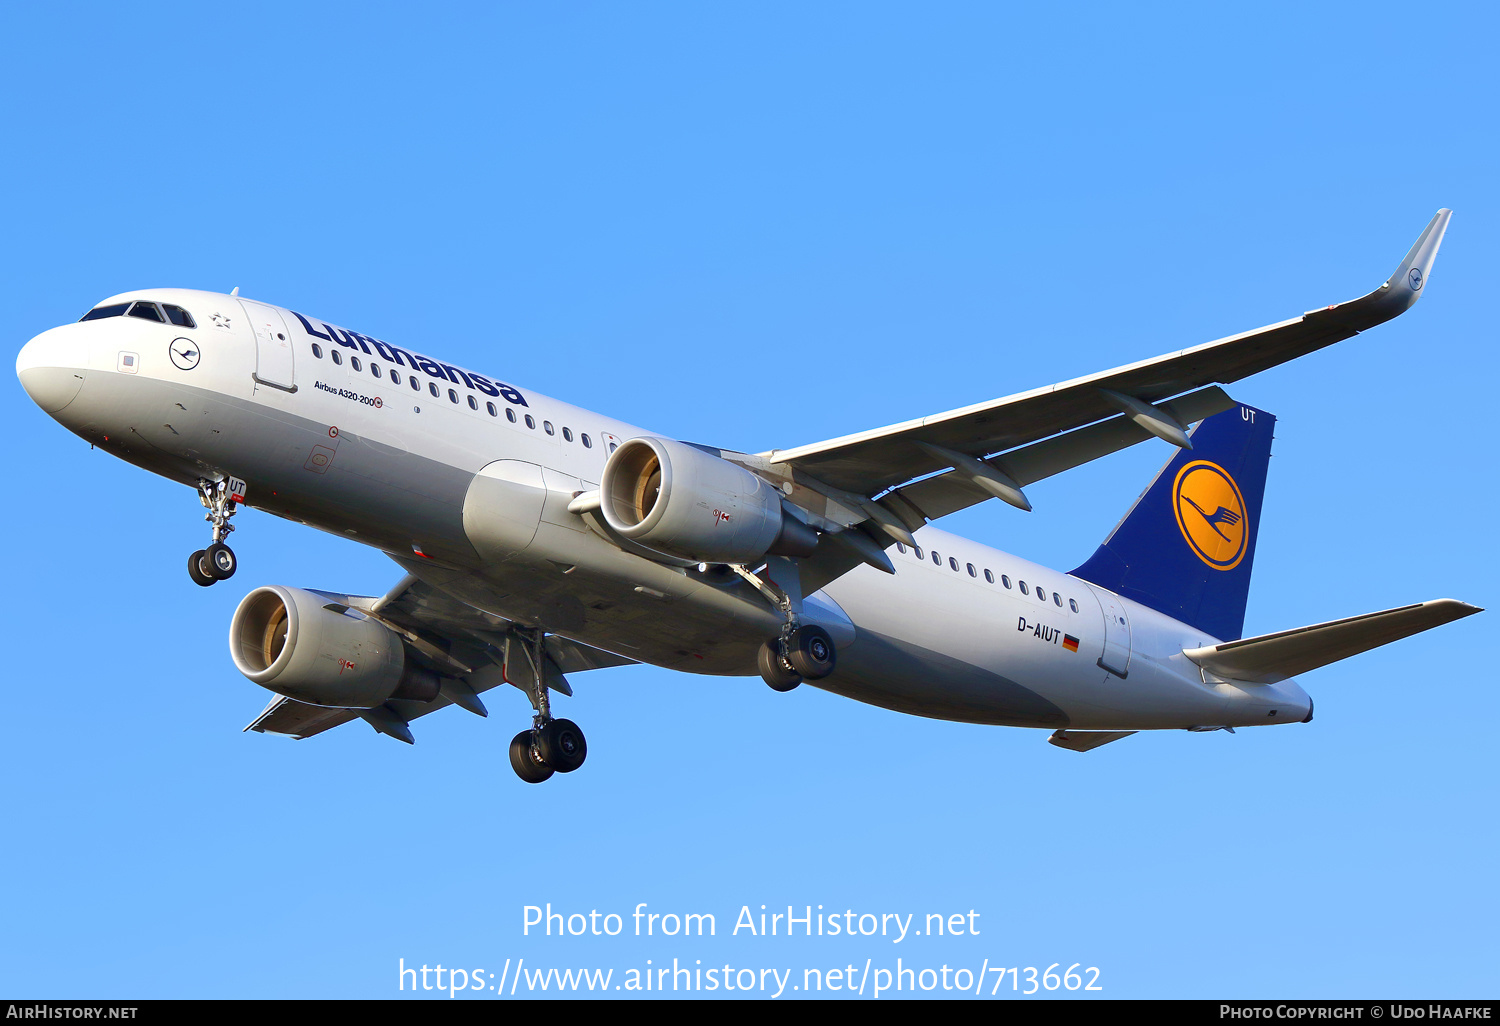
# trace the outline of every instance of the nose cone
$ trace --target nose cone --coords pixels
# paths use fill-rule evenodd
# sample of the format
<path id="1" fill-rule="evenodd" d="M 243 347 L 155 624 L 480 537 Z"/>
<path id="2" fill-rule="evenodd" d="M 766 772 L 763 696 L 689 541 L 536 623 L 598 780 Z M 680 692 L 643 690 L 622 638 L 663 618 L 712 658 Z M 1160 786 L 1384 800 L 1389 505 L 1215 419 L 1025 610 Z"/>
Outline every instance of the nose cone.
<path id="1" fill-rule="evenodd" d="M 29 396 L 46 412 L 54 415 L 62 411 L 76 398 L 85 381 L 85 355 L 69 325 L 44 332 L 28 342 L 19 353 L 16 365 L 18 377 Z"/>

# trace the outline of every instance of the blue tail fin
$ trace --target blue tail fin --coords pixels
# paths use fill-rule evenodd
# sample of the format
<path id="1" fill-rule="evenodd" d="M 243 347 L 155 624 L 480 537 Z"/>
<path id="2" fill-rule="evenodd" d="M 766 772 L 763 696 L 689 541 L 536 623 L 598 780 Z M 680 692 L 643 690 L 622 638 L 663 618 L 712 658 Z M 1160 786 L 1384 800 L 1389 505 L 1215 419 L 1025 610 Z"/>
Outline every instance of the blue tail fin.
<path id="1" fill-rule="evenodd" d="M 1194 449 L 1180 451 L 1160 472 L 1093 556 L 1071 574 L 1199 628 L 1222 641 L 1241 638 L 1276 417 L 1247 406 L 1239 406 L 1203 420 L 1190 436 Z"/>

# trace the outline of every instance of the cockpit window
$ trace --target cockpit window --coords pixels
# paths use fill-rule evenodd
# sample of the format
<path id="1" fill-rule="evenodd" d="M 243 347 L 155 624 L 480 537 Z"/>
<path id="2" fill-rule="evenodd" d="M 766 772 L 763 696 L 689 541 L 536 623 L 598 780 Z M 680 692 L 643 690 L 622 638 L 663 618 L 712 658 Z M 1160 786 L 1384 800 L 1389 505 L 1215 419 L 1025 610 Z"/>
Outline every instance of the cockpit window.
<path id="1" fill-rule="evenodd" d="M 192 328 L 196 328 L 196 323 L 190 314 L 179 306 L 163 303 L 162 307 L 171 323 L 175 325 Z"/>
<path id="2" fill-rule="evenodd" d="M 138 301 L 131 308 L 128 315 L 134 317 L 156 321 L 164 324 L 164 319 L 160 311 L 154 303 Z"/>
<path id="3" fill-rule="evenodd" d="M 130 304 L 123 303 L 96 307 L 84 315 L 80 320 L 81 322 L 118 316 L 122 316 Z"/>

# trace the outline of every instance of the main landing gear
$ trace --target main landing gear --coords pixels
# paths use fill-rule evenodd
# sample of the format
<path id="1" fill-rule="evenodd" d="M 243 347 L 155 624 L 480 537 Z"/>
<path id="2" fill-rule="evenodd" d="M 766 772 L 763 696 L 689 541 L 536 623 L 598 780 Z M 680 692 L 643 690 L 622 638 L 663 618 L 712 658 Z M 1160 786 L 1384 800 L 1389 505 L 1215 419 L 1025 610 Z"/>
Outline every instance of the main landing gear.
<path id="1" fill-rule="evenodd" d="M 775 691 L 786 692 L 793 690 L 805 680 L 818 680 L 827 677 L 834 671 L 836 663 L 835 649 L 831 638 L 825 630 L 815 625 L 790 626 L 781 637 L 764 642 L 758 654 L 758 669 L 765 682 Z"/>
<path id="2" fill-rule="evenodd" d="M 759 591 L 784 619 L 779 637 L 764 642 L 757 654 L 757 666 L 762 677 L 773 690 L 788 693 L 805 680 L 816 681 L 833 674 L 836 664 L 836 649 L 828 631 L 815 625 L 799 623 L 802 607 L 801 583 L 796 563 L 789 558 L 771 556 L 761 574 L 731 563 L 730 569 Z"/>
<path id="3" fill-rule="evenodd" d="M 549 659 L 544 648 L 545 632 L 539 628 L 519 628 L 513 628 L 516 647 L 520 648 L 531 672 L 529 685 L 523 687 L 534 706 L 533 727 L 517 734 L 510 743 L 509 754 L 512 767 L 520 778 L 527 783 L 542 783 L 556 772 L 570 773 L 582 766 L 587 754 L 587 743 L 581 729 L 570 720 L 552 718 L 550 711 L 548 676 Z"/>
<path id="4" fill-rule="evenodd" d="M 238 506 L 233 497 L 228 479 L 217 483 L 200 479 L 198 486 L 201 502 L 208 511 L 204 519 L 213 525 L 212 545 L 189 555 L 188 574 L 195 584 L 205 587 L 233 576 L 237 568 L 237 559 L 233 551 L 223 541 L 236 528 L 228 521 L 236 514 Z"/>

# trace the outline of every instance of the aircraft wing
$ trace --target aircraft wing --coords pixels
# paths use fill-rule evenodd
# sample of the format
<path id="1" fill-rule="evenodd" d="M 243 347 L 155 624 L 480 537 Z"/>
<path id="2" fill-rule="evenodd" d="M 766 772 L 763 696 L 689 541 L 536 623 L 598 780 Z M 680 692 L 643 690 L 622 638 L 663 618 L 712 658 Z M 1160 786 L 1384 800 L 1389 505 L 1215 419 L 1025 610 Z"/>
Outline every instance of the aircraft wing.
<path id="1" fill-rule="evenodd" d="M 506 641 L 511 622 L 467 604 L 409 574 L 383 597 L 355 596 L 315 592 L 329 600 L 329 606 L 351 609 L 375 619 L 404 636 L 409 646 L 447 678 L 441 695 L 430 703 L 393 699 L 377 710 L 330 709 L 276 696 L 244 730 L 306 738 L 356 719 L 365 719 L 377 731 L 411 742 L 407 722 L 456 703 L 480 715 L 488 715 L 476 695 L 507 682 L 505 671 Z M 637 662 L 551 634 L 545 639 L 545 650 L 555 669 L 553 688 L 571 694 L 564 674 Z"/>
<path id="2" fill-rule="evenodd" d="M 933 448 L 981 461 L 1014 484 L 1024 485 L 1157 434 L 1168 438 L 1175 429 L 1234 405 L 1216 384 L 1229 383 L 1343 340 L 1405 312 L 1419 299 L 1452 212 L 1444 208 L 1435 215 L 1392 276 L 1373 293 L 1306 313 L 1302 316 L 1145 361 L 948 412 L 822 442 L 760 454 L 773 467 L 790 468 L 796 476 L 857 496 L 872 497 L 896 488 L 896 494 L 883 496 L 882 504 L 910 528 L 998 494 L 973 485 L 974 474 L 951 470 L 957 461 Z M 940 471 L 948 472 L 911 487 L 899 487 Z"/>

